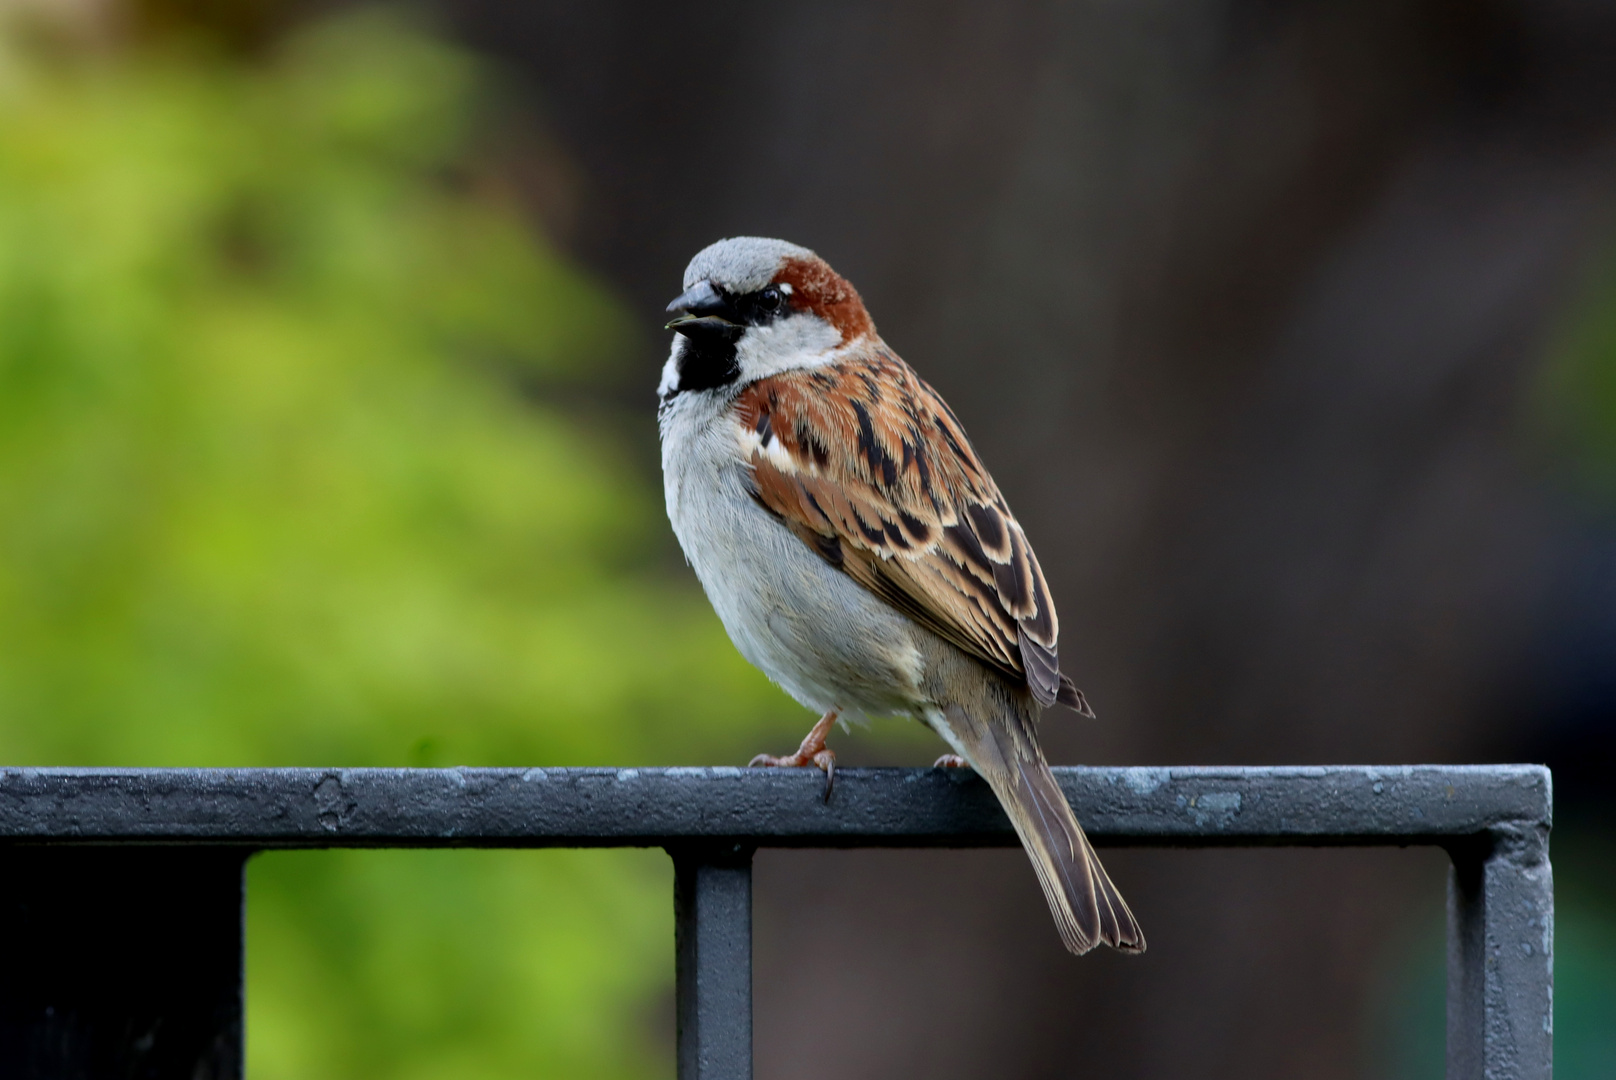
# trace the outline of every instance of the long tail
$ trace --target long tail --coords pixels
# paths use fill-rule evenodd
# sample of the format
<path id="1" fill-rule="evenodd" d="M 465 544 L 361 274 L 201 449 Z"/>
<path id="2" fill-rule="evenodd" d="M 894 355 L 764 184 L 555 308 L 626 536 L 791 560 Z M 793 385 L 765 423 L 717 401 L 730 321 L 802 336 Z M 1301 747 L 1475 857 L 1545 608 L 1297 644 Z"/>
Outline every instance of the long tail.
<path id="1" fill-rule="evenodd" d="M 1125 952 L 1142 952 L 1147 947 L 1140 927 L 1104 869 L 1059 788 L 1038 745 L 1030 717 L 1011 715 L 979 723 L 955 706 L 947 711 L 950 740 L 990 785 L 1010 819 L 1032 863 L 1065 947 L 1078 956 L 1103 943 Z"/>

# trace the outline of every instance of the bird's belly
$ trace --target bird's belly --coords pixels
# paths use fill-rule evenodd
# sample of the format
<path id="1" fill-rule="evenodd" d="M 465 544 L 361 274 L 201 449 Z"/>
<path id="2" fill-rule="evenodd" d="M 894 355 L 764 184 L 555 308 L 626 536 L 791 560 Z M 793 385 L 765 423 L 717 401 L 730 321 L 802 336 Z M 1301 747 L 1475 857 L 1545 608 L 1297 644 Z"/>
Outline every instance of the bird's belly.
<path id="1" fill-rule="evenodd" d="M 740 466 L 720 468 L 705 484 L 669 484 L 669 514 L 678 539 L 728 633 L 741 654 L 804 705 L 817 710 L 872 715 L 913 713 L 920 704 L 921 660 L 909 621 L 819 556 L 750 497 Z"/>

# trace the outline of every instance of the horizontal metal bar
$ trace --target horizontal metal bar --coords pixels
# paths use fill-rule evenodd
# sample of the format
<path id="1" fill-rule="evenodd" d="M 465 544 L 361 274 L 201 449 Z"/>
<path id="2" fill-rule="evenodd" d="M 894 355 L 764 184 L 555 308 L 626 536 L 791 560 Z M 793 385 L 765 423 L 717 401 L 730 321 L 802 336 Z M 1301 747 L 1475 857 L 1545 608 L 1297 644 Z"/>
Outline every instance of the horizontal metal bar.
<path id="1" fill-rule="evenodd" d="M 959 769 L 840 769 L 829 805 L 819 800 L 823 776 L 814 769 L 348 769 L 0 770 L 0 842 L 133 842 L 237 844 L 259 847 L 462 846 L 469 847 L 660 846 L 686 839 L 716 839 L 773 847 L 986 847 L 1014 845 L 1016 840 L 988 787 L 972 771 Z M 1512 823 L 1549 823 L 1551 811 L 1550 773 L 1538 765 L 1487 766 L 1195 768 L 1060 768 L 1055 773 L 1090 835 L 1099 843 L 1180 846 L 1443 844 Z"/>

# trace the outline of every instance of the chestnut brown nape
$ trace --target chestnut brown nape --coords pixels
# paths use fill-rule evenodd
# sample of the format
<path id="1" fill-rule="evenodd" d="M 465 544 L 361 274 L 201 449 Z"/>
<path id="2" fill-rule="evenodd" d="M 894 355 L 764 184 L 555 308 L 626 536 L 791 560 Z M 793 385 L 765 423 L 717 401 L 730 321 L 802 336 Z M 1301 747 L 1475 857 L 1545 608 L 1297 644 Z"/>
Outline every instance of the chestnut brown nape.
<path id="1" fill-rule="evenodd" d="M 874 333 L 874 325 L 856 289 L 818 256 L 787 258 L 774 279 L 775 283 L 791 287 L 790 301 L 793 307 L 819 315 L 841 332 L 843 343 Z"/>

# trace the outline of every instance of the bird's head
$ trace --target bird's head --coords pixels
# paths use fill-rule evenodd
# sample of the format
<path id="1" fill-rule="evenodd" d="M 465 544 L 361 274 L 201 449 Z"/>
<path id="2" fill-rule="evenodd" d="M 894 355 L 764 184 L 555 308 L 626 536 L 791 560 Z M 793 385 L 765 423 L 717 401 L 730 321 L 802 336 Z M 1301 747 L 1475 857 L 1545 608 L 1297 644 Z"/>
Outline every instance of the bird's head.
<path id="1" fill-rule="evenodd" d="M 674 316 L 666 327 L 676 333 L 659 389 L 664 403 L 684 392 L 723 391 L 776 373 L 826 362 L 840 350 L 874 333 L 873 325 L 856 290 L 810 250 L 777 239 L 738 237 L 716 242 L 695 255 L 684 273 L 684 292 L 666 308 Z"/>

